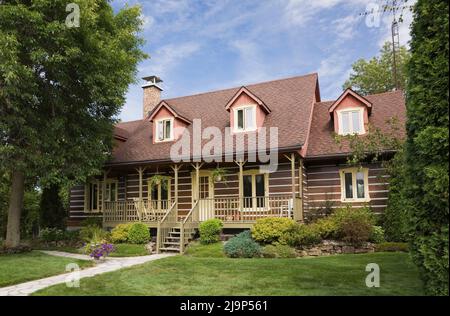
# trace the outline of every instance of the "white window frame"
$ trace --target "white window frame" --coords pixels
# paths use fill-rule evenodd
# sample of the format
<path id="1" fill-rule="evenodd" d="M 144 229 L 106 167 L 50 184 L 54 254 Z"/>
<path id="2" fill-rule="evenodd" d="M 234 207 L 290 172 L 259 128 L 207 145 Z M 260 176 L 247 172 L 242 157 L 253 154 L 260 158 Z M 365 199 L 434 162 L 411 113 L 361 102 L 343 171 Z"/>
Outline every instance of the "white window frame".
<path id="1" fill-rule="evenodd" d="M 350 135 L 356 134 L 360 135 L 365 134 L 364 119 L 364 109 L 360 108 L 345 108 L 347 109 L 339 110 L 337 111 L 339 126 L 339 127 L 338 131 L 339 135 Z M 359 132 L 355 132 L 354 129 L 353 125 L 353 121 L 350 115 L 349 126 L 350 132 L 345 134 L 344 134 L 343 129 L 343 113 L 352 112 L 354 112 L 357 111 L 359 112 L 360 125 L 361 124 Z"/>
<path id="2" fill-rule="evenodd" d="M 340 174 L 341 196 L 341 202 L 370 202 L 369 185 L 369 181 L 368 183 L 369 178 L 368 174 L 369 170 L 368 168 L 363 168 L 354 167 L 350 168 L 340 169 L 339 174 Z M 357 193 L 356 176 L 358 172 L 362 172 L 364 177 L 364 198 L 357 198 Z M 345 173 L 352 173 L 352 190 L 353 198 L 346 198 L 345 181 Z"/>
<path id="3" fill-rule="evenodd" d="M 235 133 L 244 132 L 254 131 L 257 130 L 257 118 L 256 120 L 257 112 L 256 106 L 257 105 L 254 104 L 250 105 L 245 105 L 237 107 L 233 109 L 234 114 L 234 124 L 233 129 Z M 253 122 L 253 128 L 246 128 L 247 123 L 246 116 L 246 109 L 248 108 L 252 108 L 254 113 Z M 242 109 L 244 115 L 243 120 L 244 124 L 244 128 L 238 128 L 238 111 Z"/>
<path id="4" fill-rule="evenodd" d="M 163 142 L 172 141 L 174 138 L 174 118 L 162 118 L 154 121 L 156 125 L 155 128 L 155 132 L 154 139 L 155 137 L 155 142 Z M 167 122 L 165 121 L 170 121 L 171 130 L 170 131 L 170 136 L 169 138 L 165 138 L 165 123 L 163 123 L 163 139 L 159 139 L 159 123 L 162 122 Z"/>

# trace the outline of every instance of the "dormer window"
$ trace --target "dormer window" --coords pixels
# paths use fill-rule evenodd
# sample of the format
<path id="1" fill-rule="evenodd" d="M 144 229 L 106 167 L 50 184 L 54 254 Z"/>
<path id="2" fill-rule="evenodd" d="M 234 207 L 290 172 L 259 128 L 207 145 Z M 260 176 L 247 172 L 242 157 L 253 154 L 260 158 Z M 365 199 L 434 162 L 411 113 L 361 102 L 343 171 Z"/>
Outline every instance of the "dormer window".
<path id="1" fill-rule="evenodd" d="M 337 111 L 339 122 L 339 135 L 360 134 L 365 134 L 364 127 L 364 120 L 363 115 L 364 113 L 362 108 L 357 108 L 353 109 L 348 109 Z"/>
<path id="2" fill-rule="evenodd" d="M 251 131 L 256 130 L 256 105 L 252 105 L 248 106 L 244 106 L 240 107 L 234 109 L 234 116 L 235 114 L 234 120 L 235 124 L 234 129 L 235 131 L 240 132 Z"/>
<path id="3" fill-rule="evenodd" d="M 156 131 L 157 139 L 156 139 L 158 142 L 169 141 L 173 140 L 174 136 L 173 135 L 173 118 L 170 118 L 166 119 L 156 120 Z"/>

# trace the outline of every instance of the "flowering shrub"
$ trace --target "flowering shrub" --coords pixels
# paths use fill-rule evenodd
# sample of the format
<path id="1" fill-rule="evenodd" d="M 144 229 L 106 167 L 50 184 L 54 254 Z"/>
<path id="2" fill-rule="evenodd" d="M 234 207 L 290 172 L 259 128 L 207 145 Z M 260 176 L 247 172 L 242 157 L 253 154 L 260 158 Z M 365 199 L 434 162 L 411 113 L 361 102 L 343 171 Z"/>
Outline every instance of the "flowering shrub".
<path id="1" fill-rule="evenodd" d="M 86 246 L 85 251 L 91 257 L 95 259 L 95 260 L 99 260 L 101 258 L 106 258 L 110 253 L 115 251 L 114 245 L 106 242 L 97 243 L 93 242 L 92 243 L 88 243 Z"/>

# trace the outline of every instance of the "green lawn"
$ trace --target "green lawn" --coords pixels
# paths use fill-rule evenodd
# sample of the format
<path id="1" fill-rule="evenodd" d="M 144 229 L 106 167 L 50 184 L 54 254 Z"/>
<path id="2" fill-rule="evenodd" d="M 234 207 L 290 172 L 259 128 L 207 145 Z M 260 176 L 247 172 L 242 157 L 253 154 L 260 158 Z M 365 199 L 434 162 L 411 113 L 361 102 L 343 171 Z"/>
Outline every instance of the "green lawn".
<path id="1" fill-rule="evenodd" d="M 207 245 L 202 245 L 198 242 L 192 242 L 187 248 L 185 252 L 185 255 L 195 257 L 221 258 L 226 256 L 225 255 L 223 251 L 223 244 L 220 242 Z"/>
<path id="2" fill-rule="evenodd" d="M 65 268 L 68 263 L 77 263 L 81 268 L 93 265 L 91 261 L 78 260 L 67 258 L 51 256 L 33 250 L 32 252 L 20 254 L 0 255 L 0 287 L 3 287 L 24 282 L 64 273 L 66 272 Z"/>
<path id="3" fill-rule="evenodd" d="M 111 257 L 124 257 L 137 256 L 141 256 L 148 255 L 149 254 L 147 250 L 145 249 L 145 245 L 139 244 L 115 244 L 114 247 L 115 247 L 115 251 L 110 254 Z"/>
<path id="4" fill-rule="evenodd" d="M 125 244 L 115 244 L 114 246 L 116 250 L 108 256 L 113 257 L 122 257 L 141 256 L 148 255 L 146 248 L 145 250 L 145 245 L 137 244 L 129 244 L 123 243 Z M 50 250 L 68 252 L 70 253 L 85 254 L 84 248 L 65 247 L 48 247 L 46 248 L 41 248 L 41 250 Z"/>
<path id="5" fill-rule="evenodd" d="M 406 253 L 377 253 L 353 255 L 343 255 L 315 258 L 285 259 L 245 259 L 209 258 L 193 255 L 190 249 L 191 255 L 170 257 L 141 265 L 81 280 L 80 288 L 68 288 L 64 285 L 58 285 L 39 291 L 35 295 L 423 295 L 422 286 L 416 269 Z M 381 271 L 381 288 L 367 288 L 365 284 L 366 275 L 365 268 L 368 263 L 378 263 Z M 217 254 L 217 249 L 212 252 Z"/>

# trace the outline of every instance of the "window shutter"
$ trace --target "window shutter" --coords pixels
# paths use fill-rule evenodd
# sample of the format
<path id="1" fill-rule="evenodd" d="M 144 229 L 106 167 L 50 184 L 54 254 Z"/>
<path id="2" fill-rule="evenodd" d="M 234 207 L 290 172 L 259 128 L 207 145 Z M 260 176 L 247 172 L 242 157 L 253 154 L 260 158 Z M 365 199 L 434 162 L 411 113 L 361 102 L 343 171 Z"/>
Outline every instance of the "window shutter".
<path id="1" fill-rule="evenodd" d="M 157 128 L 158 140 L 163 140 L 164 138 L 164 121 L 158 121 L 158 122 Z"/>

